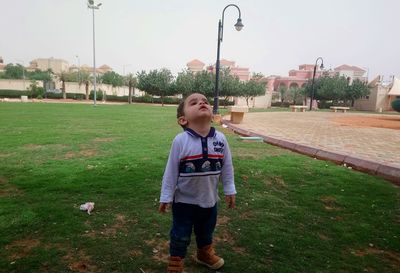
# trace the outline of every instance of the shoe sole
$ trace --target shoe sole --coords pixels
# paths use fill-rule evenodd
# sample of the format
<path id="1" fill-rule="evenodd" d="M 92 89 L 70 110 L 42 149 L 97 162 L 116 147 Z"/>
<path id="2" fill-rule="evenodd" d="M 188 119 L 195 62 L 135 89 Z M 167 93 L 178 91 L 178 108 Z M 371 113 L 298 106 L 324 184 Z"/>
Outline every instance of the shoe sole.
<path id="1" fill-rule="evenodd" d="M 212 265 L 207 264 L 207 263 L 201 261 L 195 257 L 195 261 L 199 264 L 206 266 L 211 269 L 216 270 L 220 269 L 224 264 L 224 260 L 222 258 L 216 263 Z"/>

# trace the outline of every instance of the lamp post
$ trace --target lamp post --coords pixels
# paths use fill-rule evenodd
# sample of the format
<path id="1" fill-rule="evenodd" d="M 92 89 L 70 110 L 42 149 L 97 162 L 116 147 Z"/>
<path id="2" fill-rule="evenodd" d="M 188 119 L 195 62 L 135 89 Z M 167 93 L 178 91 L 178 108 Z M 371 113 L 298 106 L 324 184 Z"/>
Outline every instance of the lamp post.
<path id="1" fill-rule="evenodd" d="M 95 15 L 94 10 L 99 8 L 102 4 L 103 3 L 100 3 L 96 5 L 94 4 L 94 0 L 88 0 L 87 7 L 88 5 L 88 8 L 92 9 L 93 27 L 93 75 L 94 81 L 93 79 L 94 91 L 94 106 L 96 106 L 96 71 L 95 52 Z"/>
<path id="2" fill-rule="evenodd" d="M 312 110 L 312 106 L 314 97 L 314 85 L 315 77 L 317 66 L 317 64 L 318 60 L 322 60 L 321 61 L 320 69 L 322 69 L 324 68 L 323 61 L 322 57 L 318 57 L 316 60 L 314 67 L 313 74 L 311 90 L 310 102 L 310 106 L 309 110 L 311 111 Z"/>
<path id="3" fill-rule="evenodd" d="M 231 6 L 236 7 L 239 13 L 239 16 L 235 25 L 234 25 L 237 31 L 240 31 L 243 27 L 244 26 L 242 23 L 241 16 L 241 12 L 238 6 L 234 4 L 229 4 L 223 9 L 222 16 L 222 21 L 220 18 L 218 25 L 218 37 L 217 50 L 216 71 L 216 78 L 214 96 L 213 115 L 218 114 L 219 94 L 219 81 L 220 59 L 220 43 L 222 42 L 223 38 L 224 15 L 225 10 L 229 7 Z"/>
<path id="4" fill-rule="evenodd" d="M 78 55 L 75 55 L 76 59 L 77 59 L 78 69 L 78 82 L 80 85 L 81 80 L 80 71 L 80 60 Z"/>

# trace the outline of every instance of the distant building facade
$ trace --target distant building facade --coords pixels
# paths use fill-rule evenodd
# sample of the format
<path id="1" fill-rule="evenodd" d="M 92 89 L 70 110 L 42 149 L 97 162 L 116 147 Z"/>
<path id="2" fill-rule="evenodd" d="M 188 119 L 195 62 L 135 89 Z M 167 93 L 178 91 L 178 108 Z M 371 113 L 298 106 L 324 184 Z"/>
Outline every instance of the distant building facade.
<path id="1" fill-rule="evenodd" d="M 385 111 L 392 111 L 391 102 L 396 99 L 400 97 L 400 79 L 393 77 L 389 83 L 383 81 L 381 76 L 378 76 L 368 84 L 370 88 L 370 93 L 369 95 L 356 100 L 355 99 L 354 108 L 355 110 L 368 111 L 376 111 L 380 112 Z"/>
<path id="2" fill-rule="evenodd" d="M 250 73 L 249 68 L 247 68 L 236 66 L 234 61 L 230 61 L 225 59 L 221 59 L 220 62 L 220 69 L 227 68 L 229 68 L 231 74 L 236 76 L 242 81 L 248 81 L 250 77 Z M 206 67 L 205 64 L 197 59 L 195 59 L 187 63 L 187 67 L 189 71 L 191 71 L 195 73 L 205 70 L 216 73 L 215 72 L 215 65 L 211 65 Z"/>

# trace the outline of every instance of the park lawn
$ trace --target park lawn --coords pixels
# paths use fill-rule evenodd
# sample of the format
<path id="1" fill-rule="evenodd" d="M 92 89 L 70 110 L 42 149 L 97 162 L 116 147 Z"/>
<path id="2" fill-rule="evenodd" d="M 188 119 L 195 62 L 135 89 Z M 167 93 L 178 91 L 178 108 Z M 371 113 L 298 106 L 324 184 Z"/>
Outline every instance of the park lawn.
<path id="1" fill-rule="evenodd" d="M 160 215 L 157 211 L 161 181 L 171 142 L 180 129 L 175 118 L 176 107 L 162 107 L 139 105 L 102 105 L 22 103 L 0 103 L 0 272 L 122 272 L 164 272 L 168 253 L 168 235 L 172 215 Z M 228 210 L 222 202 L 219 207 L 219 224 L 215 233 L 216 248 L 227 263 L 222 272 L 397 272 L 400 267 L 400 190 L 385 180 L 326 162 L 317 160 L 266 144 L 241 142 L 238 137 L 229 131 L 218 126 L 227 136 L 232 150 L 237 188 L 237 210 Z M 195 249 L 193 241 L 186 262 L 186 271 L 190 273 L 211 272 L 193 263 L 192 256 Z M 79 210 L 79 205 L 87 201 L 95 201 L 95 209 L 90 216 Z"/>

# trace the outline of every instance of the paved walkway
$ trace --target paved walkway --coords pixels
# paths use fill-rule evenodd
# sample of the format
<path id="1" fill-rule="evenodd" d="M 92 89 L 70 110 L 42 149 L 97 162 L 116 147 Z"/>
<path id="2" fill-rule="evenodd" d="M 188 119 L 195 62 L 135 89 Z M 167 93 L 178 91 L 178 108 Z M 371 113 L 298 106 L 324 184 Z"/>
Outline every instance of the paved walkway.
<path id="1" fill-rule="evenodd" d="M 333 121 L 334 118 L 353 115 L 358 116 L 366 115 L 371 116 L 371 114 L 347 113 L 315 112 L 264 112 L 260 113 L 246 113 L 242 124 L 230 124 L 229 126 L 234 129 L 241 129 L 243 134 L 246 130 L 248 135 L 260 135 L 271 138 L 271 141 L 265 141 L 275 144 L 276 140 L 283 140 L 284 145 L 277 145 L 289 148 L 293 147 L 292 143 L 303 146 L 315 148 L 314 152 L 309 153 L 305 152 L 306 154 L 315 155 L 315 151 L 325 151 L 329 153 L 343 155 L 343 158 L 355 158 L 395 168 L 395 175 L 400 175 L 400 130 L 368 127 L 359 127 L 346 125 Z M 230 119 L 227 115 L 226 119 Z"/>

